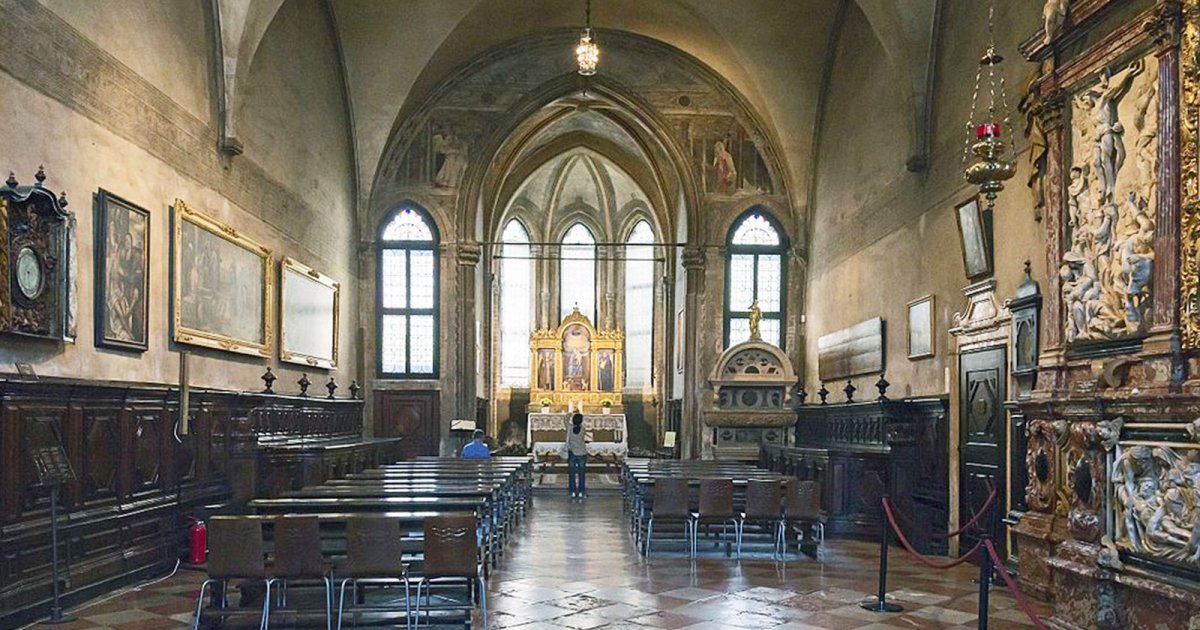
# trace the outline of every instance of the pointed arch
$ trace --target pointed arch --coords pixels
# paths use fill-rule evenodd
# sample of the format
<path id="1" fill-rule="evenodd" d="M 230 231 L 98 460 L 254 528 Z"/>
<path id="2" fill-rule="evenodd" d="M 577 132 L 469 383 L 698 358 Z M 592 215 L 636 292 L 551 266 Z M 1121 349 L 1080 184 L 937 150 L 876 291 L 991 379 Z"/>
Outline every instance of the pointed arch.
<path id="1" fill-rule="evenodd" d="M 647 387 L 652 384 L 653 368 L 653 332 L 658 314 L 655 307 L 655 288 L 656 268 L 654 244 L 657 240 L 652 225 L 644 218 L 635 223 L 625 238 L 624 254 L 625 274 L 624 298 L 625 316 L 625 383 L 627 387 Z"/>
<path id="2" fill-rule="evenodd" d="M 760 206 L 755 206 L 742 213 L 732 224 L 727 235 L 727 248 L 724 323 L 724 346 L 728 347 L 750 339 L 750 321 L 752 305 L 757 304 L 762 316 L 760 327 L 762 340 L 783 348 L 782 326 L 786 313 L 786 259 L 789 241 L 777 218 Z"/>
<path id="3" fill-rule="evenodd" d="M 500 378 L 502 384 L 512 387 L 529 387 L 529 336 L 532 329 L 532 298 L 533 272 L 529 232 L 522 222 L 516 218 L 511 218 L 506 224 L 501 236 L 500 267 Z"/>
<path id="4" fill-rule="evenodd" d="M 562 236 L 560 250 L 560 319 L 571 313 L 575 307 L 594 324 L 596 319 L 596 292 L 597 288 L 596 259 L 596 238 L 594 232 L 581 222 L 576 222 L 569 227 Z"/>

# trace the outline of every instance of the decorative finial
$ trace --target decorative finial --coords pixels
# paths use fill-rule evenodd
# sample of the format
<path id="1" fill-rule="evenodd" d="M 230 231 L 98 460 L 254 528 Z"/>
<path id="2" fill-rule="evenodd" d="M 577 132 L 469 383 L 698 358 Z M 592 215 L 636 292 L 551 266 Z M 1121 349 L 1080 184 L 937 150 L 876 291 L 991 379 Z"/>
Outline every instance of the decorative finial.
<path id="1" fill-rule="evenodd" d="M 1027 258 L 1024 262 L 1024 272 L 1027 279 L 1031 279 L 1031 261 Z"/>
<path id="2" fill-rule="evenodd" d="M 300 387 L 300 397 L 308 397 L 307 390 L 311 383 L 306 374 L 302 374 L 302 378 L 297 381 L 297 383 Z"/>
<path id="3" fill-rule="evenodd" d="M 352 382 L 349 388 L 350 394 L 351 399 L 358 399 L 358 394 L 361 389 L 356 380 L 352 380 Z"/>
<path id="4" fill-rule="evenodd" d="M 827 405 L 827 398 L 830 392 L 827 389 L 823 381 L 820 388 L 817 393 L 820 399 L 820 405 Z"/>
<path id="5" fill-rule="evenodd" d="M 332 400 L 334 397 L 334 392 L 339 388 L 335 381 L 334 377 L 331 376 L 328 383 L 326 384 L 326 388 L 329 392 L 327 398 Z"/>
<path id="6" fill-rule="evenodd" d="M 848 380 L 846 386 L 842 389 L 846 396 L 846 402 L 853 402 L 853 395 L 857 388 L 853 385 L 852 381 Z"/>
<path id="7" fill-rule="evenodd" d="M 273 374 L 271 367 L 267 367 L 265 373 L 259 378 L 264 382 L 265 386 L 263 393 L 268 394 L 274 394 L 273 387 L 273 383 L 277 380 L 277 376 Z"/>
<path id="8" fill-rule="evenodd" d="M 41 187 L 46 178 L 46 174 L 42 165 L 39 165 L 38 169 L 35 175 L 36 186 Z"/>
<path id="9" fill-rule="evenodd" d="M 887 400 L 886 391 L 891 384 L 886 379 L 883 373 L 881 373 L 879 379 L 875 384 L 875 386 L 879 392 L 878 400 Z"/>
<path id="10" fill-rule="evenodd" d="M 9 175 L 6 181 L 6 185 L 11 188 L 15 188 L 19 183 L 15 176 L 14 172 L 10 171 Z"/>
<path id="11" fill-rule="evenodd" d="M 749 313 L 750 341 L 761 341 L 760 324 L 762 317 L 762 313 L 758 304 L 758 300 L 754 299 L 750 308 Z"/>
<path id="12" fill-rule="evenodd" d="M 797 406 L 803 406 L 805 402 L 808 395 L 803 383 L 800 383 L 796 392 L 794 396 L 797 401 Z"/>
<path id="13" fill-rule="evenodd" d="M 58 200 L 58 204 L 60 208 L 64 208 L 68 206 L 68 202 L 65 191 L 61 192 Z"/>

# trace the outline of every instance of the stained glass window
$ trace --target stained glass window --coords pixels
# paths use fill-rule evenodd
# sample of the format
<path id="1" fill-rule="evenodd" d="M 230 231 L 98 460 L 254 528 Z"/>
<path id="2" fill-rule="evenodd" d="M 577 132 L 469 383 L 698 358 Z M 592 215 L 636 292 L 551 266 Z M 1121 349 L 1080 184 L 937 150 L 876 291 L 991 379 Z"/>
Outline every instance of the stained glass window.
<path id="1" fill-rule="evenodd" d="M 654 311 L 654 281 L 655 277 L 654 236 L 652 229 L 647 221 L 640 221 L 629 234 L 625 247 L 625 370 L 627 387 L 644 387 L 651 384 Z"/>
<path id="2" fill-rule="evenodd" d="M 532 270 L 530 258 L 530 240 L 527 232 L 520 222 L 511 219 L 503 230 L 500 267 L 500 373 L 502 384 L 514 387 L 528 387 L 530 383 L 530 358 L 529 341 L 531 329 L 531 290 Z"/>
<path id="3" fill-rule="evenodd" d="M 437 375 L 436 341 L 438 334 L 437 312 L 438 284 L 437 239 L 433 223 L 423 211 L 415 208 L 403 208 L 390 214 L 381 227 L 378 264 L 379 300 L 379 371 L 383 376 L 402 377 L 432 377 Z"/>
<path id="4" fill-rule="evenodd" d="M 784 293 L 785 281 L 784 256 L 787 246 L 784 235 L 770 215 L 754 210 L 743 215 L 732 227 L 728 240 L 727 283 L 725 310 L 725 330 L 726 348 L 750 339 L 749 317 L 752 305 L 756 299 L 761 312 L 760 335 L 763 341 L 783 347 L 782 329 L 785 301 Z"/>
<path id="5" fill-rule="evenodd" d="M 575 307 L 594 324 L 595 319 L 596 269 L 596 254 L 595 239 L 590 231 L 582 224 L 576 224 L 567 231 L 562 240 L 560 274 L 561 315 L 564 319 Z"/>

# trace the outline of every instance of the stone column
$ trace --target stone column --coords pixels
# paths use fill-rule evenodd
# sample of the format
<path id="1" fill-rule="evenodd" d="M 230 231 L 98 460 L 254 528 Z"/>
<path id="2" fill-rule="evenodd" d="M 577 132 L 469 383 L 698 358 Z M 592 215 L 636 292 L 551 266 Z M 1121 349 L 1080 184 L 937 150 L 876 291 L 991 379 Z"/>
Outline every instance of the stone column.
<path id="1" fill-rule="evenodd" d="M 679 429 L 680 451 L 681 459 L 692 459 L 698 457 L 701 452 L 702 428 L 700 422 L 700 406 L 702 399 L 698 392 L 701 385 L 697 367 L 699 352 L 699 329 L 701 297 L 705 289 L 704 275 L 705 277 L 706 256 L 704 250 L 698 246 L 686 246 L 682 258 L 686 275 L 687 289 L 685 306 L 684 371 L 684 390 L 682 416 Z"/>
<path id="2" fill-rule="evenodd" d="M 459 330 L 457 353 L 459 374 L 457 379 L 456 402 L 454 413 L 450 418 L 476 418 L 476 341 L 475 326 L 477 314 L 476 293 L 476 275 L 481 253 L 480 245 L 472 240 L 458 243 L 456 255 L 459 279 L 454 309 L 457 326 Z"/>

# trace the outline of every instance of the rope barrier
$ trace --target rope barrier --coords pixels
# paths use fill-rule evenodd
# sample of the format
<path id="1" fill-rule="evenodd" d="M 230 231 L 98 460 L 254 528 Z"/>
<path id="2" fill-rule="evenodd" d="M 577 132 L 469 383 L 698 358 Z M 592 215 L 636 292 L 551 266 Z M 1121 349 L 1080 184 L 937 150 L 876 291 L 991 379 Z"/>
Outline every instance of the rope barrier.
<path id="1" fill-rule="evenodd" d="M 986 549 L 992 560 L 994 566 L 997 570 L 1020 608 L 1038 630 L 1048 630 L 1047 626 L 1043 623 L 1011 576 L 1006 570 L 990 539 L 986 543 Z"/>
<path id="2" fill-rule="evenodd" d="M 886 517 L 899 541 L 906 551 L 920 562 L 932 568 L 939 569 L 948 569 L 963 563 L 970 559 L 983 546 L 983 540 L 977 542 L 975 546 L 959 557 L 947 563 L 934 562 L 915 550 L 897 524 L 888 498 L 884 497 L 882 501 Z"/>
<path id="3" fill-rule="evenodd" d="M 975 525 L 978 521 L 989 509 L 992 503 L 997 498 L 997 491 L 992 489 L 982 507 L 963 525 L 953 532 L 942 534 L 934 532 L 927 534 L 929 539 L 941 541 L 951 539 L 960 535 Z M 909 526 L 915 526 L 916 522 L 912 517 L 896 508 L 894 512 L 898 520 Z"/>

